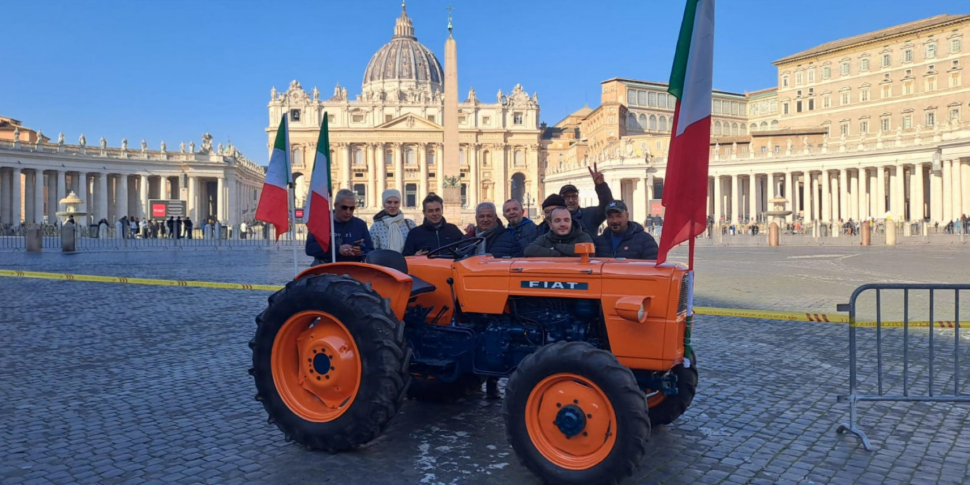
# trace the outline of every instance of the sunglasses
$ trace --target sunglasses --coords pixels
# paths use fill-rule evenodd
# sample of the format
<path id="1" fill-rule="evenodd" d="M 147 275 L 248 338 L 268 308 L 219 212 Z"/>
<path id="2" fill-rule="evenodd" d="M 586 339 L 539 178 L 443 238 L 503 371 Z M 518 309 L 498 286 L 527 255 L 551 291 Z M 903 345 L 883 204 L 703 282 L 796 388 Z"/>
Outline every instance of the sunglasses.
<path id="1" fill-rule="evenodd" d="M 354 206 L 339 205 L 338 208 L 342 210 L 345 210 L 354 211 L 356 207 Z"/>

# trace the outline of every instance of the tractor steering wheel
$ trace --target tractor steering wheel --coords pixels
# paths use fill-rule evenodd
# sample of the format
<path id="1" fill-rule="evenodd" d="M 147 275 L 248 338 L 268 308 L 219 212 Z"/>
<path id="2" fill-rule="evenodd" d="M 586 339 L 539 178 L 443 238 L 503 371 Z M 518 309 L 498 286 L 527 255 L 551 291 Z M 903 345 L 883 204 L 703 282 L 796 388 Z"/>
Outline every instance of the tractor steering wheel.
<path id="1" fill-rule="evenodd" d="M 464 238 L 454 242 L 445 245 L 431 251 L 426 256 L 430 259 L 444 259 L 441 254 L 446 251 L 451 258 L 455 260 L 460 260 L 473 253 L 477 247 L 477 245 L 486 239 L 482 237 L 475 237 L 471 238 Z"/>

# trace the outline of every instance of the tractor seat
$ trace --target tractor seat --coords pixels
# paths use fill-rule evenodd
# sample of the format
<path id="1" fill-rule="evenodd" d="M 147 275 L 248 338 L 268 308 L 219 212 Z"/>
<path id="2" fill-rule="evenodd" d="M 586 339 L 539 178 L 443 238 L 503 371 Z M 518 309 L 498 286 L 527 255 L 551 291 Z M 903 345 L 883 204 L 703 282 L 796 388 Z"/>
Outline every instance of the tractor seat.
<path id="1" fill-rule="evenodd" d="M 408 275 L 408 269 L 406 259 L 401 253 L 391 250 L 378 249 L 369 252 L 365 259 L 365 263 L 382 266 L 394 269 Z M 415 276 L 409 275 L 413 281 L 413 285 L 410 295 L 412 298 L 418 295 L 435 291 L 436 287 L 432 284 L 425 281 Z"/>

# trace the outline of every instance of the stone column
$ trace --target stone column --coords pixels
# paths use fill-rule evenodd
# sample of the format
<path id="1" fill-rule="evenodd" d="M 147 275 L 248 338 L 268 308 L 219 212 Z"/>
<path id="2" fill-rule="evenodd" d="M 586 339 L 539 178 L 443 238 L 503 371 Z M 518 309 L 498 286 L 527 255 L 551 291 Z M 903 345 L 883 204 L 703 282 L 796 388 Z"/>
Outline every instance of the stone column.
<path id="1" fill-rule="evenodd" d="M 809 223 L 816 219 L 818 210 L 814 206 L 816 189 L 815 180 L 810 170 L 804 173 L 804 216 L 805 223 Z"/>
<path id="2" fill-rule="evenodd" d="M 849 217 L 856 221 L 860 221 L 860 207 L 859 202 L 860 182 L 859 173 L 857 170 L 854 177 L 850 172 L 849 177 L 851 195 L 849 195 Z"/>
<path id="3" fill-rule="evenodd" d="M 470 146 L 470 158 L 468 158 L 468 169 L 469 177 L 467 198 L 471 207 L 483 201 L 479 197 L 479 154 L 480 144 L 475 143 Z M 501 211 L 501 205 L 505 201 L 494 201 L 499 211 Z M 439 188 L 441 178 L 439 173 Z"/>
<path id="4" fill-rule="evenodd" d="M 140 208 L 139 214 L 142 218 L 151 216 L 151 209 L 149 205 L 149 179 L 147 175 L 140 175 L 138 187 L 139 192 Z M 191 194 L 190 199 L 187 205 L 187 209 L 191 202 Z"/>
<path id="5" fill-rule="evenodd" d="M 878 218 L 883 217 L 886 213 L 886 167 L 880 166 L 876 167 L 876 190 L 874 191 L 876 195 L 876 202 L 875 209 L 876 213 L 871 216 Z"/>
<path id="6" fill-rule="evenodd" d="M 199 185 L 199 181 L 198 177 L 190 177 L 188 185 L 189 191 L 187 206 L 187 212 L 190 218 L 194 221 L 200 221 L 198 211 Z M 146 184 L 146 195 L 148 192 L 147 177 L 145 178 Z"/>
<path id="7" fill-rule="evenodd" d="M 960 171 L 962 190 L 968 191 L 962 197 L 962 206 L 961 214 L 966 214 L 970 215 L 970 161 L 961 161 L 960 166 Z"/>
<path id="8" fill-rule="evenodd" d="M 970 187 L 962 185 L 961 165 L 962 165 L 960 158 L 952 161 L 951 173 L 952 185 L 951 191 L 953 195 L 952 208 L 953 220 L 960 219 L 963 214 L 963 199 L 968 197 L 962 194 L 962 191 Z"/>
<path id="9" fill-rule="evenodd" d="M 494 198 L 495 201 L 503 201 L 508 199 L 507 194 L 507 190 L 509 183 L 508 177 L 506 175 L 508 159 L 507 155 L 509 148 L 507 144 L 503 144 L 498 146 L 500 147 L 500 155 L 493 160 L 495 165 L 494 186 L 495 191 Z"/>
<path id="10" fill-rule="evenodd" d="M 842 219 L 844 222 L 847 218 L 848 210 L 847 211 L 848 194 L 847 169 L 843 168 L 839 172 L 838 192 L 839 196 L 839 202 L 838 206 L 839 212 L 838 217 L 833 217 L 833 219 Z"/>
<path id="11" fill-rule="evenodd" d="M 404 182 L 404 169 L 402 155 L 402 147 L 401 143 L 394 143 L 393 149 L 394 155 L 394 162 L 395 184 L 396 188 L 402 193 L 402 207 L 404 203 L 403 197 L 405 197 Z M 417 206 L 420 206 L 421 200 L 417 201 Z"/>
<path id="12" fill-rule="evenodd" d="M 906 218 L 905 201 L 905 166 L 901 164 L 897 164 L 895 168 L 895 176 L 893 190 L 894 193 L 893 200 L 894 207 L 893 208 L 894 215 L 897 215 L 896 221 L 900 221 L 909 220 Z"/>
<path id="13" fill-rule="evenodd" d="M 747 193 L 749 206 L 748 220 L 744 222 L 751 222 L 752 219 L 757 217 L 757 201 L 756 196 L 757 176 L 752 173 L 749 177 L 748 189 Z"/>
<path id="14" fill-rule="evenodd" d="M 736 174 L 730 176 L 731 178 L 731 223 L 736 223 L 741 213 L 739 199 L 740 201 L 739 192 L 739 181 L 740 176 Z"/>
<path id="15" fill-rule="evenodd" d="M 864 168 L 860 168 L 857 172 L 855 190 L 856 188 L 855 197 L 858 211 L 858 220 L 865 220 L 868 216 L 868 200 L 867 196 L 868 174 L 867 170 Z"/>
<path id="16" fill-rule="evenodd" d="M 830 191 L 830 173 L 824 169 L 821 174 L 821 181 L 822 187 L 821 191 L 822 203 L 822 213 L 820 219 L 821 222 L 828 223 L 832 221 L 832 212 L 831 208 L 832 198 Z"/>
<path id="17" fill-rule="evenodd" d="M 115 203 L 116 205 L 117 219 L 129 215 L 129 208 L 128 201 L 129 203 L 128 190 L 128 174 L 118 174 L 116 182 L 117 186 Z"/>
<path id="18" fill-rule="evenodd" d="M 11 168 L 11 176 L 11 221 L 14 226 L 19 226 L 24 220 L 24 213 L 21 201 L 21 174 L 22 172 L 20 168 Z"/>
<path id="19" fill-rule="evenodd" d="M 423 200 L 428 194 L 428 190 L 430 185 L 427 158 L 427 150 L 428 146 L 424 142 L 417 145 L 416 152 L 417 150 L 416 157 L 420 172 L 420 179 L 418 187 L 419 200 Z"/>
<path id="20" fill-rule="evenodd" d="M 382 195 L 387 187 L 387 179 L 386 160 L 384 144 L 382 143 L 376 143 L 375 154 L 375 165 L 377 168 L 376 178 L 377 176 L 377 187 L 375 193 L 376 200 L 378 201 L 378 206 L 382 208 L 383 204 Z"/>
<path id="21" fill-rule="evenodd" d="M 942 161 L 941 164 L 941 170 L 934 170 L 932 166 L 930 169 L 930 205 L 931 221 L 943 224 L 943 191 L 942 168 Z"/>
<path id="22" fill-rule="evenodd" d="M 104 218 L 106 221 L 109 216 L 108 207 L 108 175 L 105 173 L 99 173 L 97 180 L 97 202 L 95 214 L 95 223 L 97 223 Z"/>
<path id="23" fill-rule="evenodd" d="M 89 208 L 93 206 L 90 202 L 88 193 L 89 181 L 86 172 L 80 171 L 78 174 L 78 185 L 79 191 L 77 195 L 83 201 L 79 206 L 79 210 L 83 212 L 90 213 Z M 83 225 L 85 222 L 78 219 L 76 222 Z"/>
<path id="24" fill-rule="evenodd" d="M 911 183 L 910 194 L 910 220 L 915 222 L 924 220 L 924 192 L 923 188 L 924 180 L 922 164 L 917 163 L 913 165 L 910 178 Z"/>
<path id="25" fill-rule="evenodd" d="M 630 216 L 631 220 L 643 223 L 649 213 L 646 185 L 647 181 L 644 177 L 635 181 L 635 184 L 633 196 L 633 206 L 631 209 Z M 502 210 L 498 203 L 496 203 L 499 212 Z"/>
<path id="26" fill-rule="evenodd" d="M 42 169 L 36 169 L 34 174 L 33 193 L 33 215 L 33 223 L 42 224 L 44 219 L 44 189 L 43 185 L 44 177 Z M 80 221 L 76 222 L 80 224 L 84 222 Z"/>
<path id="27" fill-rule="evenodd" d="M 765 184 L 762 184 L 762 178 L 755 174 L 754 178 L 755 182 L 755 186 L 753 190 L 754 200 L 753 204 L 754 210 L 752 215 L 757 221 L 760 213 L 764 211 L 762 200 L 764 195 L 765 190 L 764 186 L 769 182 L 767 182 L 769 175 L 764 176 Z"/>
<path id="28" fill-rule="evenodd" d="M 59 171 L 58 173 L 56 197 L 58 201 L 66 197 L 68 193 L 67 190 L 66 175 L 66 171 Z"/>
<path id="29" fill-rule="evenodd" d="M 48 220 L 52 221 L 56 220 L 56 211 L 58 211 L 57 186 L 57 171 L 48 171 L 46 187 L 47 187 L 47 212 Z M 86 201 L 87 207 L 93 208 L 94 206 L 93 202 L 89 203 Z M 6 223 L 6 212 L 2 212 L 1 216 Z M 0 191 L 4 190 L 6 186 L 0 186 Z"/>
<path id="30" fill-rule="evenodd" d="M 216 220 L 222 224 L 227 223 L 226 216 L 227 212 L 226 208 L 225 187 L 225 173 L 217 175 L 217 185 L 216 208 Z"/>
<path id="31" fill-rule="evenodd" d="M 352 146 L 348 142 L 341 145 L 344 149 L 343 162 L 341 166 L 341 188 L 352 190 L 351 171 L 351 164 L 353 163 L 352 156 Z"/>
<path id="32" fill-rule="evenodd" d="M 942 160 L 942 193 L 943 197 L 942 206 L 942 217 L 941 226 L 953 220 L 952 207 L 953 198 L 952 187 L 952 160 Z"/>
<path id="33" fill-rule="evenodd" d="M 646 195 L 648 202 L 655 198 L 655 176 L 651 173 L 647 174 L 646 181 Z M 650 215 L 649 209 L 647 214 Z"/>
<path id="34" fill-rule="evenodd" d="M 376 187 L 376 161 L 375 144 L 369 143 L 364 145 L 363 149 L 364 159 L 367 171 L 366 184 L 366 191 L 365 204 L 367 208 L 377 208 L 375 202 L 379 197 L 375 195 Z"/>
<path id="35" fill-rule="evenodd" d="M 720 224 L 721 222 L 723 201 L 722 196 L 722 181 L 719 175 L 714 175 L 714 211 L 713 215 L 715 224 Z"/>

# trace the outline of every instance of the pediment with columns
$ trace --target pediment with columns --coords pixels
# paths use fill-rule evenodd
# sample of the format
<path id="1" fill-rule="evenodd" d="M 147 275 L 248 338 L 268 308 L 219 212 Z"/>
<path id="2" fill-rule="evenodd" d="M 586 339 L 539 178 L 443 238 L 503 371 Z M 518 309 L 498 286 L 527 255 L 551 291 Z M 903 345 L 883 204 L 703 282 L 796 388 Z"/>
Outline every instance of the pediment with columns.
<path id="1" fill-rule="evenodd" d="M 427 130 L 439 131 L 444 130 L 442 126 L 419 116 L 409 113 L 396 118 L 377 126 L 376 129 L 383 130 L 396 130 L 419 131 L 429 131 Z"/>

